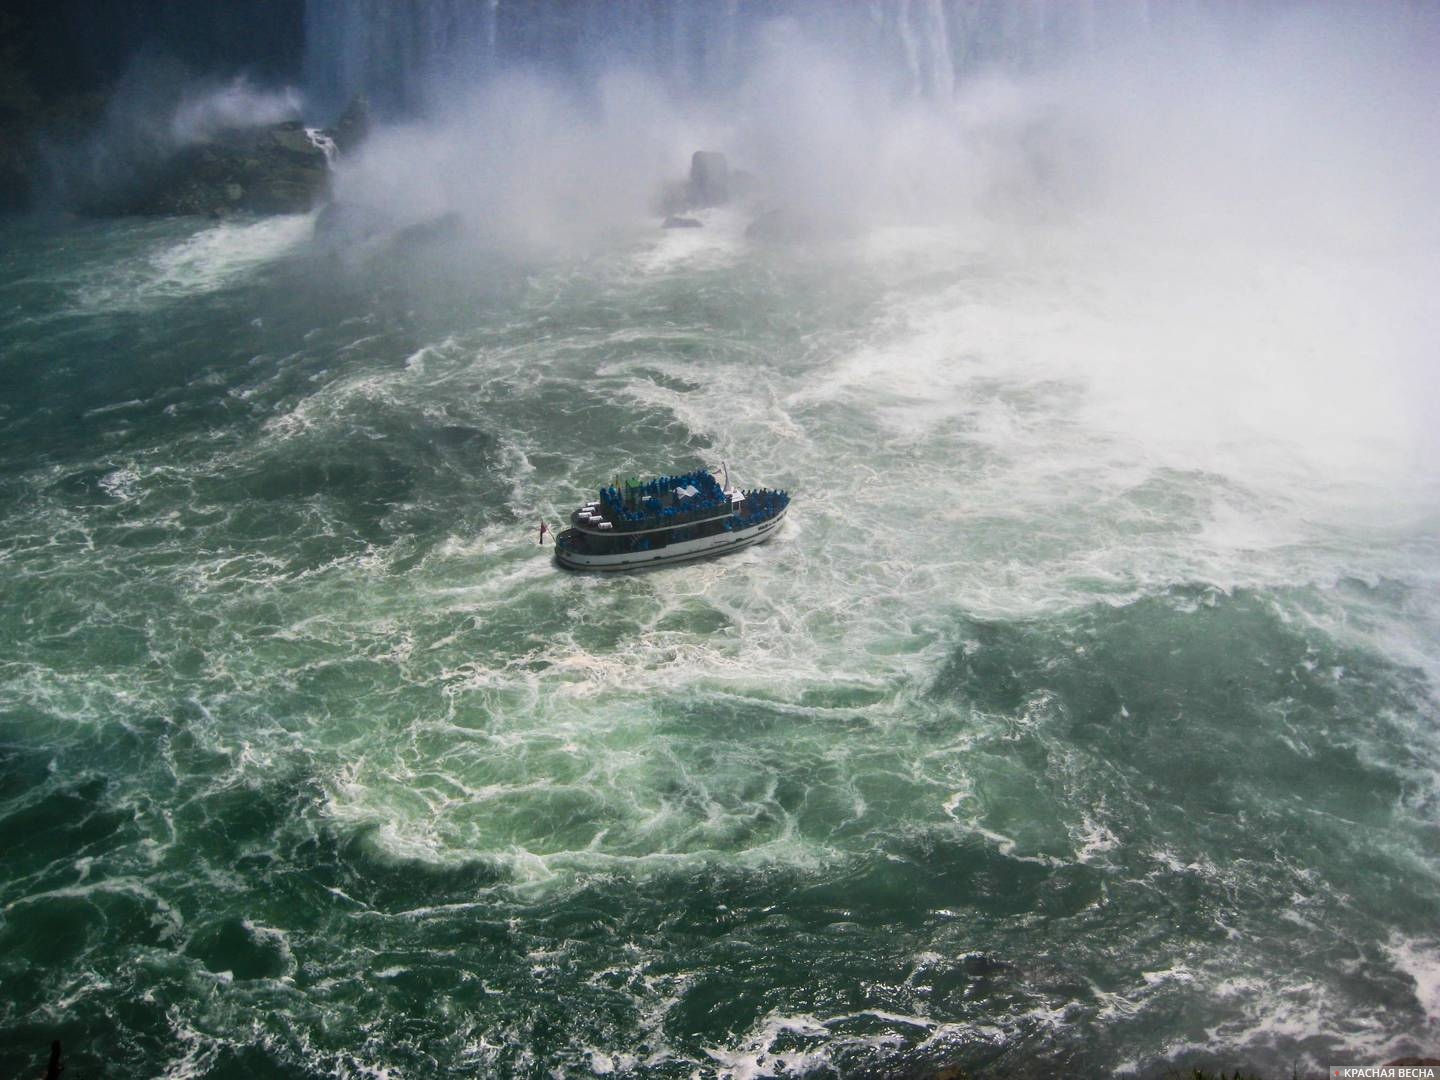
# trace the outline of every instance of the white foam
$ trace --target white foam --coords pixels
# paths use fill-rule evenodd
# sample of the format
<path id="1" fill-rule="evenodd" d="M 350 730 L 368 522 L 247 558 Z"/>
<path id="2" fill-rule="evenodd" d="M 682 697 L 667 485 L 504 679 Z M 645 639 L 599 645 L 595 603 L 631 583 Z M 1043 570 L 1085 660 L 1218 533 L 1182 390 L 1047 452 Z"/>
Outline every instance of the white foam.
<path id="1" fill-rule="evenodd" d="M 1099 854 L 1115 850 L 1119 844 L 1119 839 L 1113 831 L 1103 824 L 1097 821 L 1089 814 L 1085 814 L 1078 829 L 1074 830 L 1074 838 L 1080 844 L 1076 857 L 1079 862 L 1086 863 L 1092 862 Z"/>
<path id="2" fill-rule="evenodd" d="M 682 214 L 701 222 L 701 226 L 661 229 L 660 236 L 636 255 L 633 266 L 641 273 L 648 276 L 720 269 L 733 264 L 746 251 L 744 239 L 745 218 L 739 209 L 716 208 Z"/>
<path id="3" fill-rule="evenodd" d="M 1415 938 L 1393 933 L 1385 949 L 1397 968 L 1413 981 L 1417 1003 L 1432 1027 L 1440 1028 L 1440 943 L 1433 939 Z"/>
<path id="4" fill-rule="evenodd" d="M 254 221 L 236 221 L 205 227 L 178 241 L 166 238 L 131 260 L 104 265 L 79 287 L 79 297 L 84 307 L 110 309 L 146 308 L 188 296 L 211 292 L 237 282 L 307 242 L 313 232 L 313 214 L 277 215 Z"/>
<path id="5" fill-rule="evenodd" d="M 127 501 L 135 497 L 141 481 L 141 477 L 135 468 L 125 467 L 108 473 L 99 480 L 100 487 L 109 495 L 119 501 Z"/>
<path id="6" fill-rule="evenodd" d="M 720 1077 L 726 1080 L 754 1080 L 759 1077 L 791 1074 L 801 1075 L 828 1064 L 825 1049 L 776 1051 L 775 1044 L 784 1036 L 798 1036 L 827 1041 L 830 1035 L 829 1029 L 812 1015 L 783 1015 L 772 1013 L 766 1017 L 755 1031 L 734 1047 L 707 1047 L 705 1053 L 714 1063 Z"/>

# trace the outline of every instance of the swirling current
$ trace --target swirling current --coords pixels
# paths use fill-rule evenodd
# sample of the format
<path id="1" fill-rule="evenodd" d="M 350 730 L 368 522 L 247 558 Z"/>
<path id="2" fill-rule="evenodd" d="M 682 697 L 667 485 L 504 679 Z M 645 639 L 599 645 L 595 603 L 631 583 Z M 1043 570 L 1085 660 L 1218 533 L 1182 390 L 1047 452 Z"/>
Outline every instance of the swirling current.
<path id="1" fill-rule="evenodd" d="M 583 252 L 519 258 L 428 241 L 353 258 L 314 245 L 308 216 L 216 222 L 9 222 L 0 263 L 4 390 L 0 427 L 0 1072 L 34 1074 L 57 1037 L 76 1076 L 929 1076 L 948 1066 L 999 1076 L 1154 1074 L 1188 1064 L 1281 1072 L 1433 1048 L 1440 1019 L 1436 540 L 1434 489 L 1402 491 L 1217 410 L 1176 411 L 1219 379 L 1260 401 L 1271 387 L 1152 348 L 1165 322 L 1143 280 L 1109 281 L 1097 266 L 896 229 L 797 251 L 754 247 L 719 216 L 705 230 L 606 237 Z M 567 575 L 534 540 L 614 474 L 657 473 L 724 463 L 741 483 L 787 488 L 795 503 L 778 539 L 728 559 L 627 577 Z M 1215 302 L 1243 307 L 1269 280 L 1263 264 Z M 1342 290 L 1348 270 L 1335 264 L 1312 274 Z"/>

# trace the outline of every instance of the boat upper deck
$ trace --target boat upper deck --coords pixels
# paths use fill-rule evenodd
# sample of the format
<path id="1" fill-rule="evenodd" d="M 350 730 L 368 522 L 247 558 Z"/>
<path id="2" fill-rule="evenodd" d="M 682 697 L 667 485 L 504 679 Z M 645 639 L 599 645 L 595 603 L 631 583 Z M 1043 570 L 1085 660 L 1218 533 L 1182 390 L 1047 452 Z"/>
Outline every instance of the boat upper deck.
<path id="1" fill-rule="evenodd" d="M 598 533 L 629 533 L 658 531 L 729 516 L 742 504 L 745 494 L 734 490 L 726 491 L 709 471 L 700 470 L 679 476 L 662 476 L 648 481 L 628 480 L 599 489 L 599 500 L 583 507 L 572 514 L 572 526 L 585 532 Z"/>

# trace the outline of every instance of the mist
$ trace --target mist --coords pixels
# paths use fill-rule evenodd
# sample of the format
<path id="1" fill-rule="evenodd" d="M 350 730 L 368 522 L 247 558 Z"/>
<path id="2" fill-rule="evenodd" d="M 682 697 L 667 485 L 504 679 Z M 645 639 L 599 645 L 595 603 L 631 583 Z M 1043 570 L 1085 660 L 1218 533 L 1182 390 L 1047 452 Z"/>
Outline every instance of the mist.
<path id="1" fill-rule="evenodd" d="M 134 56 L 108 95 L 102 119 L 93 130 L 64 138 L 51 138 L 44 150 L 48 165 L 47 201 L 53 206 L 81 206 L 104 201 L 133 187 L 162 165 L 175 151 L 207 142 L 223 132 L 297 119 L 304 113 L 303 92 L 294 85 L 261 85 L 244 73 L 222 77 L 200 73 L 164 52 L 143 50 Z"/>
<path id="2" fill-rule="evenodd" d="M 258 87 L 242 75 L 222 83 L 197 85 L 190 82 L 170 111 L 169 132 L 174 141 L 181 145 L 205 141 L 217 133 L 228 129 L 275 123 L 296 118 L 302 113 L 300 93 L 292 87 L 269 89 Z"/>
<path id="3" fill-rule="evenodd" d="M 401 122 L 399 143 L 379 142 L 347 167 L 345 180 L 357 194 L 385 191 L 388 159 L 405 154 L 416 171 L 428 163 L 452 210 L 504 211 L 517 190 L 539 183 L 553 194 L 520 208 L 573 227 L 594 211 L 624 219 L 662 178 L 682 171 L 690 149 L 710 145 L 757 174 L 770 198 L 815 206 L 852 228 L 889 223 L 971 223 L 1012 215 L 1024 220 L 1099 213 L 1131 222 L 1207 232 L 1216 219 L 1240 228 L 1309 230 L 1317 221 L 1357 236 L 1410 230 L 1437 170 L 1428 134 L 1436 18 L 1405 7 L 1275 6 L 1258 10 L 1218 8 L 1164 27 L 1096 14 L 1082 48 L 1057 49 L 1047 63 L 977 62 L 927 91 L 934 75 L 902 82 L 891 65 L 820 22 L 783 17 L 754 21 L 730 85 L 713 91 L 679 86 L 654 67 L 591 55 L 585 74 L 536 64 L 476 65 L 457 75 L 454 63 L 425 75 L 422 119 Z M 576 189 L 599 182 L 603 198 Z"/>
<path id="4" fill-rule="evenodd" d="M 829 1074 L 1282 1075 L 1435 1052 L 1440 956 L 1433 918 L 1440 797 L 1440 379 L 1438 371 L 1440 11 L 1434 5 L 1132 0 L 253 0 L 236 10 L 305 25 L 268 69 L 135 57 L 96 140 L 69 149 L 67 183 L 102 193 L 148 170 L 182 196 L 4 220 L 5 395 L 0 395 L 4 830 L 26 840 L 5 863 L 0 1061 L 20 1075 L 60 1036 L 82 1071 L 112 1075 Z M 793 494 L 783 523 L 739 547 L 755 518 L 732 505 L 724 547 L 683 549 L 697 523 L 567 532 L 606 480 L 720 466 L 727 482 Z M 652 552 L 627 573 L 570 575 L 560 551 Z M 728 196 L 687 179 L 697 150 L 727 162 Z"/>
<path id="5" fill-rule="evenodd" d="M 369 209 L 397 228 L 453 214 L 473 244 L 523 252 L 584 251 L 604 237 L 654 235 L 658 187 L 683 173 L 691 150 L 717 150 L 756 179 L 744 204 L 712 213 L 711 227 L 777 207 L 805 223 L 802 251 L 842 273 L 886 234 L 916 258 L 1000 258 L 1020 284 L 989 316 L 1030 345 L 1035 377 L 1085 379 L 1094 416 L 1161 461 L 1253 472 L 1257 445 L 1278 477 L 1414 478 L 1435 475 L 1437 383 L 1433 360 L 1437 166 L 1432 109 L 1437 94 L 1435 13 L 1415 6 L 1217 6 L 1186 9 L 1163 24 L 1111 8 L 1039 57 L 997 57 L 946 77 L 911 45 L 906 77 L 847 23 L 829 33 L 823 20 L 783 17 L 751 23 L 725 86 L 677 85 L 669 70 L 590 56 L 593 75 L 527 63 L 456 76 L 453 64 L 429 74 L 423 111 L 382 125 L 362 150 L 337 166 L 336 200 Z M 888 362 L 897 377 L 939 386 L 963 377 L 966 360 L 953 305 L 943 296 L 916 302 L 914 336 L 925 339 L 939 369 L 919 371 L 900 341 Z"/>

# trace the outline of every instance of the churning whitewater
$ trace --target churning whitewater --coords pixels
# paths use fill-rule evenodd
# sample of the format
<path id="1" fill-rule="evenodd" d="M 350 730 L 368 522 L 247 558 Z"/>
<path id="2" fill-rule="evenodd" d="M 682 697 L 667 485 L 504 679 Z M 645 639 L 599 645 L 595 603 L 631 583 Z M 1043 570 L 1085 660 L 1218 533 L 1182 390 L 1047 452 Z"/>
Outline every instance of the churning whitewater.
<path id="1" fill-rule="evenodd" d="M 733 113 L 622 70 L 583 99 L 541 70 L 471 86 L 418 119 L 398 113 L 335 171 L 336 199 L 365 211 L 365 228 L 340 236 L 310 215 L 154 220 L 11 219 L 0 242 L 0 1072 L 34 1074 L 55 1037 L 79 1076 L 721 1076 L 1156 1076 L 1189 1065 L 1277 1075 L 1440 1050 L 1440 716 L 1440 488 L 1435 439 L 1433 149 L 1415 135 L 1431 20 L 1411 9 L 1405 35 L 1343 9 L 1315 9 L 1189 50 L 1134 39 L 1034 70 L 922 66 L 924 96 L 868 97 L 842 49 L 802 18 L 763 26 L 744 70 L 732 33 Z M 780 536 L 722 560 L 606 577 L 562 573 L 534 537 L 618 475 L 683 473 L 725 461 L 734 480 L 794 493 Z M 698 145 L 718 145 L 809 224 L 799 241 L 764 243 L 743 204 L 701 210 L 702 228 L 660 230 L 646 200 Z M 313 4 L 311 32 L 346 33 L 351 63 L 311 56 L 315 94 L 356 91 L 356 26 Z"/>

